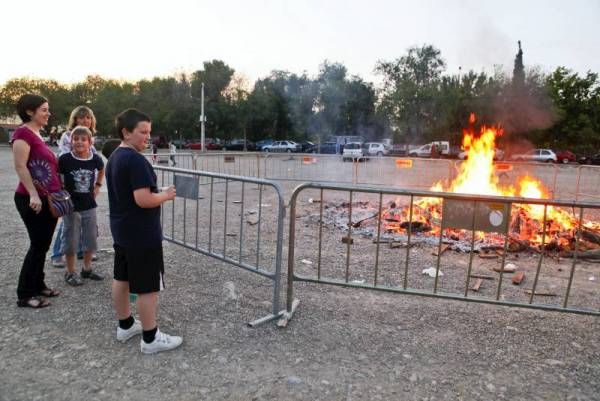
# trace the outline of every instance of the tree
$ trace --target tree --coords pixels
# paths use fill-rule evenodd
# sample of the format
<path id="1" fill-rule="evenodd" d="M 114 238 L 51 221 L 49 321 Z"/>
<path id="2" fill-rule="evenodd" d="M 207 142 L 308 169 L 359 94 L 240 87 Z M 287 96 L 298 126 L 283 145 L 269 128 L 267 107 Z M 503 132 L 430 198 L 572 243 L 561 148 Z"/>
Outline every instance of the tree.
<path id="1" fill-rule="evenodd" d="M 203 62 L 203 70 L 199 70 L 193 73 L 190 81 L 191 85 L 191 93 L 195 103 L 199 103 L 201 96 L 201 86 L 204 82 L 205 106 L 205 114 L 207 117 L 206 127 L 211 136 L 217 136 L 223 138 L 230 138 L 232 134 L 232 118 L 231 114 L 233 109 L 231 103 L 225 98 L 225 93 L 231 82 L 235 70 L 220 60 L 213 60 L 208 62 Z"/>
<path id="2" fill-rule="evenodd" d="M 600 147 L 600 81 L 597 73 L 588 72 L 583 77 L 564 67 L 558 67 L 546 80 L 551 99 L 557 110 L 557 123 L 545 130 L 543 140 L 558 147 L 571 148 L 576 151 L 584 153 L 596 152 Z"/>
<path id="3" fill-rule="evenodd" d="M 440 77 L 445 68 L 445 63 L 441 56 L 441 52 L 430 44 L 419 47 L 409 48 L 407 54 L 394 61 L 378 61 L 376 68 L 376 72 L 382 75 L 384 80 L 380 106 L 388 115 L 396 131 L 405 132 L 407 140 L 412 141 L 422 137 L 424 133 L 430 130 L 437 122 L 437 116 L 435 112 L 435 96 L 440 81 Z"/>

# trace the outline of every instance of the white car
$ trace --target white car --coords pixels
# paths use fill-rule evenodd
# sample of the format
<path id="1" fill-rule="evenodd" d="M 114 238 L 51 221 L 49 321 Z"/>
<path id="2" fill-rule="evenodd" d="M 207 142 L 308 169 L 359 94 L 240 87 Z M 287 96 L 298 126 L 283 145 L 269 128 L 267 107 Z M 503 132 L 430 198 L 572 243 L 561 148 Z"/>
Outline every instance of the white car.
<path id="1" fill-rule="evenodd" d="M 343 161 L 351 160 L 349 161 L 357 160 L 361 160 L 365 158 L 366 154 L 366 148 L 363 144 L 356 142 L 348 143 L 344 145 L 342 157 L 343 155 Z"/>
<path id="2" fill-rule="evenodd" d="M 382 143 L 375 142 L 371 142 L 369 143 L 365 143 L 365 145 L 364 146 L 368 155 L 373 155 L 380 156 L 387 155 L 391 152 L 388 146 Z"/>
<path id="3" fill-rule="evenodd" d="M 422 146 L 416 149 L 409 150 L 409 157 L 431 157 L 432 146 L 435 144 L 440 156 L 448 156 L 449 154 L 450 146 L 448 141 L 435 141 L 428 144 Z"/>
<path id="4" fill-rule="evenodd" d="M 511 155 L 510 160 L 517 161 L 526 161 L 549 162 L 557 162 L 557 156 L 552 150 L 548 149 L 533 149 L 528 152 L 519 154 L 515 154 Z"/>
<path id="5" fill-rule="evenodd" d="M 289 140 L 285 140 L 283 141 L 276 141 L 269 145 L 263 146 L 263 150 L 267 152 L 289 152 L 287 153 L 295 152 L 299 152 L 301 149 L 301 145 Z"/>

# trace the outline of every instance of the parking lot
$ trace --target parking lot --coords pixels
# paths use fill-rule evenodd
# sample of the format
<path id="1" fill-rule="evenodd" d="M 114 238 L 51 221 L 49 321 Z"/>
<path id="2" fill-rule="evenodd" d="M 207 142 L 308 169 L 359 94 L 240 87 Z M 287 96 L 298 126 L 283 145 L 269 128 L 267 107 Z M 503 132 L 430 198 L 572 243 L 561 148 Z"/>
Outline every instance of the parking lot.
<path id="1" fill-rule="evenodd" d="M 36 310 L 17 308 L 15 290 L 20 264 L 25 254 L 26 232 L 12 201 L 16 181 L 9 148 L 0 149 L 0 202 L 2 206 L 0 292 L 0 400 L 66 400 L 70 399 L 127 400 L 344 400 L 433 399 L 593 400 L 600 391 L 600 343 L 598 318 L 594 317 L 468 303 L 300 283 L 294 288 L 301 304 L 295 317 L 285 330 L 270 324 L 250 329 L 245 323 L 270 312 L 271 284 L 263 278 L 172 243 L 165 242 L 166 290 L 161 296 L 160 327 L 184 337 L 183 348 L 154 356 L 141 356 L 137 338 L 124 345 L 115 341 L 115 322 L 110 302 L 110 280 L 69 288 L 62 279 L 62 271 L 46 264 L 47 284 L 64 292 L 48 309 Z M 279 155 L 267 163 L 257 155 L 227 160 L 222 154 L 196 160 L 195 168 L 278 180 L 287 195 L 300 182 L 314 180 L 351 183 L 355 180 L 374 185 L 402 185 L 420 187 L 452 175 L 452 167 L 443 161 L 421 166 L 418 161 L 409 168 L 397 165 L 392 157 L 369 161 L 370 173 L 357 163 L 343 163 L 339 157 Z M 101 193 L 98 211 L 100 259 L 95 266 L 109 276 L 113 270 L 106 192 Z M 226 209 L 243 224 L 238 211 L 240 198 L 255 208 L 262 203 L 266 211 L 276 204 L 273 193 L 266 193 L 259 202 L 255 187 L 245 187 L 245 197 L 232 185 L 228 198 L 220 197 L 219 210 Z M 305 210 L 298 225 L 306 240 L 299 245 L 302 258 L 315 260 L 315 227 L 309 216 L 316 206 L 308 200 L 316 195 L 308 193 L 302 200 Z M 273 214 L 265 213 L 265 260 L 271 259 Z M 556 174 L 556 190 L 573 184 L 577 173 L 574 168 Z M 334 240 L 326 243 L 333 258 L 338 251 L 340 231 L 331 226 L 328 230 Z M 589 276 L 600 277 L 597 264 L 587 263 L 582 267 Z M 217 237 L 235 243 L 237 225 Z M 595 194 L 597 189 L 588 181 L 579 184 L 583 192 Z M 207 236 L 207 222 L 198 225 L 202 241 Z M 357 253 L 369 243 L 357 241 Z M 356 263 L 367 272 L 367 266 L 357 259 Z M 543 181 L 554 182 L 554 172 Z"/>

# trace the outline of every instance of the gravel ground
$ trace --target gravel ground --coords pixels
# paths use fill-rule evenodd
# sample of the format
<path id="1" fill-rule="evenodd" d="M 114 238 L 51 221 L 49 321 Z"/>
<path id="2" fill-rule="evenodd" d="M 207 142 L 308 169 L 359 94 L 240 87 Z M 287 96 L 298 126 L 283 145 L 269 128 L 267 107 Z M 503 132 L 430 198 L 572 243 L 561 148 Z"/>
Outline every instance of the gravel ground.
<path id="1" fill-rule="evenodd" d="M 166 332 L 184 335 L 184 345 L 178 350 L 153 356 L 141 355 L 137 338 L 123 345 L 115 340 L 115 321 L 110 302 L 110 280 L 77 288 L 67 287 L 62 278 L 62 271 L 47 264 L 47 284 L 64 292 L 49 308 L 38 310 L 17 308 L 15 290 L 18 273 L 25 252 L 26 232 L 14 208 L 13 193 L 16 183 L 9 148 L 0 148 L 0 202 L 2 206 L 0 292 L 0 400 L 163 400 L 382 400 L 507 399 L 530 400 L 600 399 L 600 344 L 598 319 L 594 317 L 526 310 L 299 283 L 294 287 L 301 304 L 289 327 L 280 330 L 271 323 L 252 330 L 245 322 L 270 313 L 271 286 L 268 280 L 173 244 L 165 243 L 167 290 L 161 295 L 160 326 Z M 273 214 L 266 213 L 261 261 L 270 268 L 273 255 Z M 99 201 L 100 249 L 110 249 L 106 192 Z M 298 226 L 307 228 L 299 256 L 314 259 L 314 228 L 307 219 Z M 96 268 L 110 276 L 112 269 L 112 254 L 100 250 Z M 253 261 L 253 234 L 249 229 L 243 242 L 242 257 Z M 337 242 L 326 242 L 329 258 L 342 257 L 345 251 Z M 232 236 L 226 252 L 236 254 L 239 237 Z M 359 256 L 368 243 L 357 238 L 353 252 Z M 598 265 L 584 265 L 585 273 L 599 277 Z M 239 205 L 230 205 L 231 221 L 239 221 Z M 256 202 L 256 190 L 247 188 L 246 202 Z M 206 222 L 201 219 L 200 241 L 206 240 Z M 332 271 L 339 269 L 333 259 L 328 259 Z M 263 202 L 273 204 L 273 195 L 267 195 Z M 391 281 L 397 278 L 391 273 L 382 277 Z M 341 235 L 332 228 L 330 237 Z M 415 254 L 425 257 L 427 249 Z M 356 267 L 365 265 L 357 258 Z"/>

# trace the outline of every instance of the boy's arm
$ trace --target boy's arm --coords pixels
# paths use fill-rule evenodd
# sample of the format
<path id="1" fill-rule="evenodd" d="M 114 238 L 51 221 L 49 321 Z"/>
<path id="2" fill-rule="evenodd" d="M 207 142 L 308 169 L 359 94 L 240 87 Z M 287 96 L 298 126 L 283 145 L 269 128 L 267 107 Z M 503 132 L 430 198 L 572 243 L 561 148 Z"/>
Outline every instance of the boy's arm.
<path id="1" fill-rule="evenodd" d="M 155 208 L 159 206 L 163 203 L 170 200 L 174 199 L 176 195 L 176 191 L 174 186 L 170 186 L 161 192 L 157 193 L 151 192 L 149 187 L 136 189 L 133 193 L 135 202 L 139 207 L 144 208 Z"/>
<path id="2" fill-rule="evenodd" d="M 97 175 L 96 181 L 94 187 L 94 197 L 95 199 L 100 191 L 101 186 L 103 185 L 104 177 L 105 174 L 104 169 L 100 169 L 102 170 L 98 170 Z"/>

